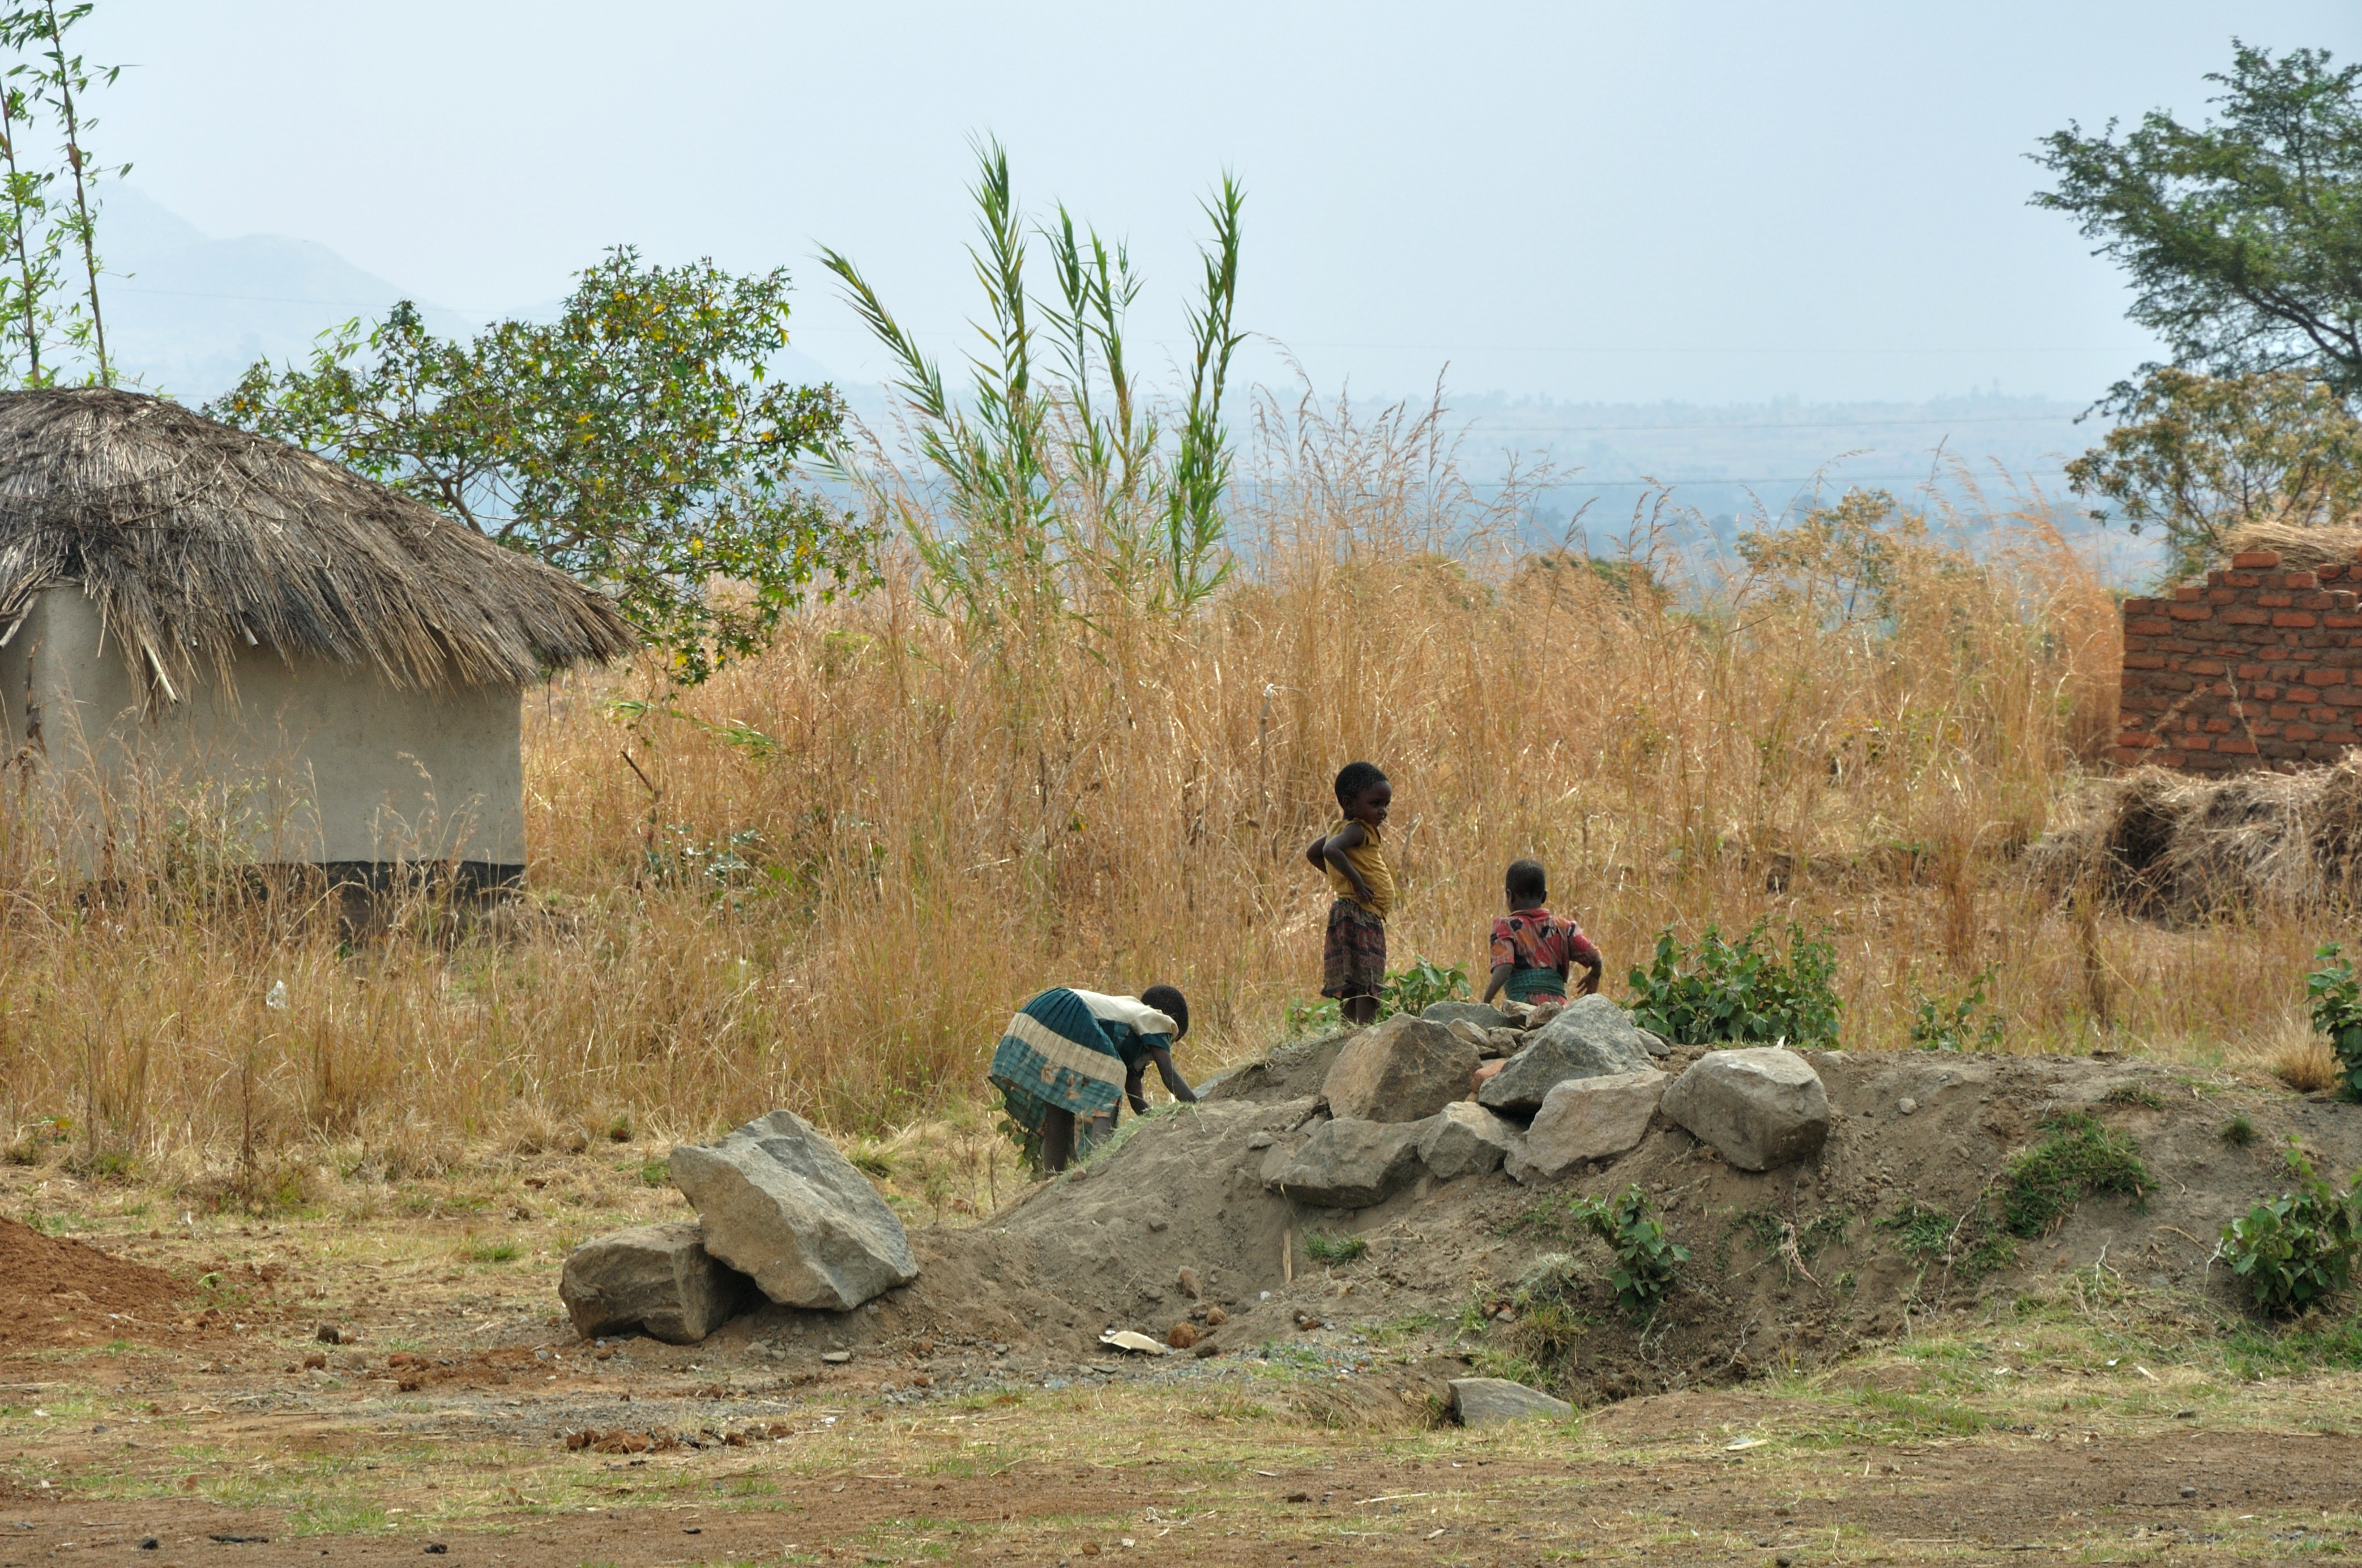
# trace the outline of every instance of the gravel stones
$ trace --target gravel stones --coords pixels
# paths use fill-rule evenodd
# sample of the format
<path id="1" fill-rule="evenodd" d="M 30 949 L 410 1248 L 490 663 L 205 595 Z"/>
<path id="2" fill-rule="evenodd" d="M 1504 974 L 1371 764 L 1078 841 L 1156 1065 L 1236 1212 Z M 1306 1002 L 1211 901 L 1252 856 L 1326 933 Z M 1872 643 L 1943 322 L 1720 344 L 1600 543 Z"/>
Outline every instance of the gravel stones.
<path id="1" fill-rule="evenodd" d="M 701 1216 L 706 1251 L 752 1277 L 767 1297 L 781 1305 L 848 1310 L 916 1277 L 919 1269 L 903 1228 L 873 1187 L 827 1140 L 792 1112 L 782 1110 L 740 1127 L 712 1146 L 681 1144 L 671 1150 L 671 1177 Z"/>
<path id="2" fill-rule="evenodd" d="M 1743 1169 L 1763 1171 L 1817 1154 L 1827 1140 L 1832 1114 L 1819 1075 L 1796 1053 L 1780 1047 L 1709 1051 L 1679 1077 L 1664 1094 L 1661 1107 L 1668 1116 L 1714 1148 L 1727 1163 Z"/>
<path id="3" fill-rule="evenodd" d="M 1453 1411 L 1463 1425 L 1471 1428 L 1495 1426 L 1527 1419 L 1562 1419 L 1574 1413 L 1572 1404 L 1505 1378 L 1478 1377 L 1450 1380 Z"/>
<path id="4" fill-rule="evenodd" d="M 1454 1036 L 1444 1024 L 1398 1013 L 1355 1036 L 1345 1044 L 1327 1074 L 1322 1091 L 1337 1119 L 1404 1124 L 1426 1119 L 1466 1096 L 1479 1058 L 1476 1047 Z"/>
<path id="5" fill-rule="evenodd" d="M 1537 1111 L 1551 1090 L 1565 1080 L 1650 1070 L 1650 1036 L 1631 1023 L 1622 1009 L 1604 997 L 1591 996 L 1574 1001 L 1529 1035 L 1527 1043 L 1479 1092 L 1480 1104 L 1502 1113 L 1529 1114 Z"/>
<path id="6" fill-rule="evenodd" d="M 702 1227 L 690 1221 L 634 1227 L 588 1241 L 568 1254 L 558 1292 L 577 1331 L 586 1338 L 640 1328 L 657 1339 L 677 1344 L 697 1343 L 732 1317 L 751 1293 L 751 1282 L 705 1252 Z"/>
<path id="7" fill-rule="evenodd" d="M 1340 1117 L 1324 1123 L 1269 1182 L 1288 1198 L 1319 1208 L 1357 1209 L 1374 1206 L 1415 1180 L 1420 1170 L 1419 1145 L 1429 1126 L 1427 1121 L 1385 1122 Z"/>
<path id="8" fill-rule="evenodd" d="M 1501 1010 L 1490 1005 L 1462 1000 L 1447 1000 L 1431 1004 L 1418 1014 L 1421 1019 L 1447 1026 L 1453 1021 L 1465 1021 L 1485 1030 L 1506 1026 L 1510 1021 Z"/>
<path id="9" fill-rule="evenodd" d="M 1485 1174 L 1498 1168 L 1520 1143 L 1522 1135 L 1516 1125 L 1468 1100 L 1449 1104 L 1429 1122 L 1418 1144 L 1418 1156 L 1429 1174 L 1441 1182 L 1466 1176 Z"/>
<path id="10" fill-rule="evenodd" d="M 1553 1176 L 1581 1162 L 1612 1157 L 1636 1146 L 1643 1139 L 1670 1080 L 1666 1074 L 1646 1067 L 1640 1071 L 1564 1080 L 1550 1089 L 1525 1136 L 1522 1147 L 1507 1160 L 1508 1174 L 1521 1183 Z"/>

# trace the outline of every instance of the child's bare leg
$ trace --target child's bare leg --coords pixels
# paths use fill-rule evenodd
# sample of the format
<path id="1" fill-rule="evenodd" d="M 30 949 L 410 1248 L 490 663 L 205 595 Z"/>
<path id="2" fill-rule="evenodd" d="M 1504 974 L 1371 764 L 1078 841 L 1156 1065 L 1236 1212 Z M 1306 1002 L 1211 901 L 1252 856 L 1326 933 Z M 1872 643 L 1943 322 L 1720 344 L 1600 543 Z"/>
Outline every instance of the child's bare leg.
<path id="1" fill-rule="evenodd" d="M 1367 995 L 1344 999 L 1341 1006 L 1341 1016 L 1347 1023 L 1358 1026 L 1367 1025 L 1375 1020 L 1378 1003 L 1378 998 Z"/>
<path id="2" fill-rule="evenodd" d="M 1043 1130 L 1043 1164 L 1045 1174 L 1055 1174 L 1065 1169 L 1073 1154 L 1076 1122 L 1073 1111 L 1059 1108 L 1050 1108 L 1045 1114 Z"/>

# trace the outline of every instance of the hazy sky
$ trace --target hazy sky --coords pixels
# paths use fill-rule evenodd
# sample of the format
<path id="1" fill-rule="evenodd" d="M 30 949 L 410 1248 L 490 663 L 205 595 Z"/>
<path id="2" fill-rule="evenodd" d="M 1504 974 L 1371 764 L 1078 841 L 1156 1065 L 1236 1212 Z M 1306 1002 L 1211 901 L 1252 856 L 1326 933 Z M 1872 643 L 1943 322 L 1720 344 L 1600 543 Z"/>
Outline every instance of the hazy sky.
<path id="1" fill-rule="evenodd" d="M 821 242 L 851 253 L 937 352 L 956 355 L 975 290 L 965 266 L 972 134 L 999 134 L 1030 204 L 1064 203 L 1131 243 L 1150 281 L 1135 319 L 1141 337 L 1176 342 L 1203 194 L 1224 167 L 1249 187 L 1241 323 L 1292 350 L 1320 386 L 1385 393 L 1420 388 L 1448 361 L 1453 386 L 1580 399 L 1915 398 L 1986 388 L 2085 399 L 2146 355 L 2116 275 L 2060 217 L 2025 206 L 2042 174 L 2023 157 L 2045 131 L 2162 106 L 2198 116 L 2232 42 L 2362 52 L 2362 6 L 2350 0 L 2138 0 L 2138 4 L 1436 5 L 791 5 L 719 0 L 625 5 L 601 0 L 105 0 L 82 38 L 91 59 L 131 66 L 101 102 L 100 154 L 135 162 L 134 183 L 215 236 L 266 231 L 319 241 L 432 301 L 486 316 L 546 303 L 603 246 L 628 240 L 654 258 L 792 268 L 800 288 L 798 346 L 845 376 L 876 377 L 882 367 L 811 259 Z M 1275 349 L 1260 344 L 1253 372 L 1275 373 Z"/>

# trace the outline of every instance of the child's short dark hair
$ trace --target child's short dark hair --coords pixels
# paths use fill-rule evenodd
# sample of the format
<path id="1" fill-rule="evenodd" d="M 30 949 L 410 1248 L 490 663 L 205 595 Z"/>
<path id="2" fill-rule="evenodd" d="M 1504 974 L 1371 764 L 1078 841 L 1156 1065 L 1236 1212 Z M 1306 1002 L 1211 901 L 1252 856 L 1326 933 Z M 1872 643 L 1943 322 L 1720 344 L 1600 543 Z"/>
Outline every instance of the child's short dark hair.
<path id="1" fill-rule="evenodd" d="M 1139 999 L 1145 1005 L 1167 1015 L 1176 1025 L 1176 1040 L 1187 1032 L 1189 1024 L 1189 1009 L 1185 995 L 1174 986 L 1159 984 L 1149 988 L 1141 993 Z"/>
<path id="2" fill-rule="evenodd" d="M 1386 782 L 1386 776 L 1375 765 L 1363 761 L 1355 761 L 1349 764 L 1340 771 L 1335 779 L 1334 790 L 1341 808 L 1350 807 L 1352 802 L 1379 784 Z"/>
<path id="3" fill-rule="evenodd" d="M 1506 875 L 1506 892 L 1513 902 L 1540 902 L 1547 900 L 1548 889 L 1546 870 L 1540 861 L 1530 858 L 1520 858 L 1509 864 Z"/>

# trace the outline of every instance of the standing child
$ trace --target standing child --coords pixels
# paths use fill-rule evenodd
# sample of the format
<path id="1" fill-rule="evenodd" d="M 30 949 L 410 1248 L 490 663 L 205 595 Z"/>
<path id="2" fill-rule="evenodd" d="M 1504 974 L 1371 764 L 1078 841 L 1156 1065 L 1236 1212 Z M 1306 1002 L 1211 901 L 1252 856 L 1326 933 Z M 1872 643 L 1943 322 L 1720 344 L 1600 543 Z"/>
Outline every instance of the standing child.
<path id="1" fill-rule="evenodd" d="M 1385 921 L 1394 900 L 1394 880 L 1383 847 L 1383 826 L 1390 811 L 1391 787 L 1384 773 L 1368 762 L 1352 762 L 1340 771 L 1333 786 L 1341 815 L 1338 828 L 1310 844 L 1306 857 L 1325 875 L 1336 897 L 1329 915 L 1324 948 L 1324 982 L 1321 995 L 1338 999 L 1344 1022 L 1358 1026 L 1374 1021 L 1385 969 Z"/>
<path id="2" fill-rule="evenodd" d="M 1518 859 L 1508 866 L 1505 878 L 1508 915 L 1493 922 L 1491 940 L 1492 970 L 1482 1000 L 1488 1002 L 1506 987 L 1509 999 L 1527 1003 L 1540 1000 L 1565 1002 L 1571 966 L 1581 966 L 1586 972 L 1578 995 L 1595 994 L 1605 962 L 1575 922 L 1555 915 L 1547 907 L 1548 891 L 1545 868 L 1534 859 Z"/>

